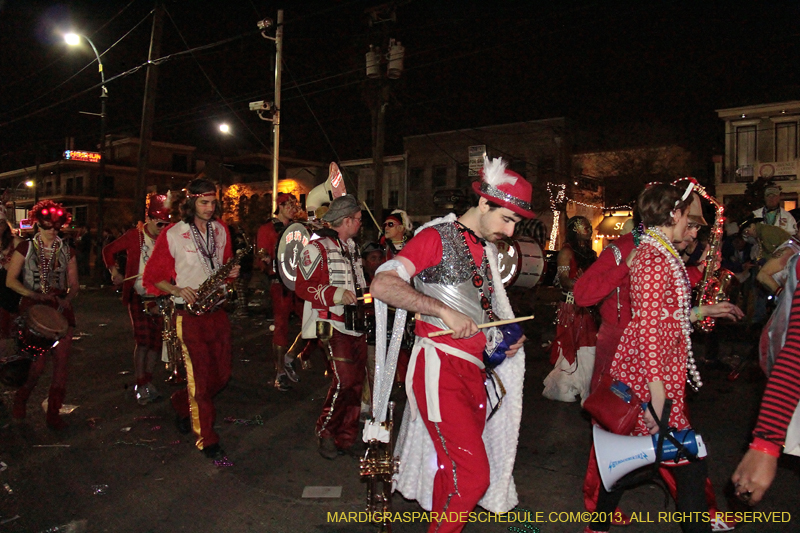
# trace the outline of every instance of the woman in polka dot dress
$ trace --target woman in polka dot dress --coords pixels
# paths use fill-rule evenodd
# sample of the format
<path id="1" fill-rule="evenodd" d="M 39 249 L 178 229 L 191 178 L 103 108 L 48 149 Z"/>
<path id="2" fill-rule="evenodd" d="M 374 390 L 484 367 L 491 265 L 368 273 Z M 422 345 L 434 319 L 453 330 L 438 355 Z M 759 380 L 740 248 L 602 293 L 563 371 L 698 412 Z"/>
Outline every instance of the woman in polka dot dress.
<path id="1" fill-rule="evenodd" d="M 658 184 L 647 187 L 639 196 L 636 206 L 646 231 L 640 237 L 638 246 L 627 259 L 630 269 L 632 318 L 621 338 L 610 371 L 612 376 L 629 385 L 643 402 L 652 402 L 655 412 L 660 414 L 667 398 L 673 401 L 668 426 L 683 430 L 691 427 L 685 408 L 685 387 L 688 381 L 694 389 L 703 386 L 692 355 L 690 335 L 692 330 L 691 323 L 705 316 L 724 316 L 737 319 L 737 308 L 728 303 L 691 309 L 691 288 L 686 270 L 673 243 L 682 241 L 687 230 L 691 187 L 684 191 L 671 185 Z M 704 460 L 691 463 L 685 461 L 673 466 L 678 492 L 676 500 L 678 511 L 708 513 L 704 490 L 707 468 Z M 624 490 L 608 492 L 601 487 L 597 508 L 598 513 L 615 511 Z M 657 434 L 658 427 L 649 412 L 642 412 L 632 435 Z M 711 531 L 710 523 L 701 519 L 680 524 L 684 532 Z M 586 531 L 608 531 L 611 522 L 592 522 Z"/>

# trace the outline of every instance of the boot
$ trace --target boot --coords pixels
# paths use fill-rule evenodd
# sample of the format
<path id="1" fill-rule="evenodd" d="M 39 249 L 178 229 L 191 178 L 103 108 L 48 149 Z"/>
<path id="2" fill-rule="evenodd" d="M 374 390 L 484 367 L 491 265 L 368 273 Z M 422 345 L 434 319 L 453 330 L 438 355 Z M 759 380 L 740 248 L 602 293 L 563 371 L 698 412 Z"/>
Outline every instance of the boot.
<path id="1" fill-rule="evenodd" d="M 287 351 L 287 347 L 278 345 L 273 343 L 272 346 L 276 370 L 276 377 L 274 383 L 274 387 L 281 392 L 285 392 L 292 389 L 284 366 L 284 357 Z"/>
<path id="2" fill-rule="evenodd" d="M 46 421 L 48 428 L 59 431 L 65 429 L 68 425 L 61 417 L 59 412 L 65 397 L 65 389 L 55 387 L 51 387 L 49 393 Z"/>
<path id="3" fill-rule="evenodd" d="M 26 415 L 26 404 L 33 389 L 23 386 L 16 391 L 12 413 L 12 418 L 17 421 L 21 421 L 25 419 Z"/>

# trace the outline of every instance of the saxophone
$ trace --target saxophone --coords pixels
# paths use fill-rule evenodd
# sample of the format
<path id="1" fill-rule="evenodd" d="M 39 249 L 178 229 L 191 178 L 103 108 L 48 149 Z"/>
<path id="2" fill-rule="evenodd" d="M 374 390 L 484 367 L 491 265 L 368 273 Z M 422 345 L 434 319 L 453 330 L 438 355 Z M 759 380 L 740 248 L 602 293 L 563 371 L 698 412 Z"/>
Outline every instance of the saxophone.
<path id="1" fill-rule="evenodd" d="M 399 470 L 399 459 L 394 456 L 392 440 L 394 402 L 389 402 L 386 422 L 382 423 L 389 434 L 389 442 L 385 443 L 375 439 L 369 441 L 364 457 L 360 458 L 360 477 L 367 482 L 367 511 L 370 517 L 378 517 L 379 533 L 391 533 L 392 529 L 390 520 L 391 514 L 392 478 Z"/>
<path id="2" fill-rule="evenodd" d="M 715 208 L 715 219 L 709 238 L 709 248 L 706 254 L 706 264 L 702 281 L 698 288 L 696 296 L 696 305 L 711 305 L 729 300 L 727 293 L 735 276 L 729 270 L 720 269 L 721 255 L 721 248 L 725 219 L 723 206 L 701 186 L 695 182 L 694 189 L 700 196 L 712 204 Z M 707 332 L 713 331 L 715 319 L 711 317 L 706 317 L 694 324 L 697 329 Z"/>
<path id="3" fill-rule="evenodd" d="M 166 349 L 167 359 L 167 368 L 171 376 L 167 378 L 167 382 L 173 384 L 179 384 L 184 383 L 186 379 L 184 375 L 185 368 L 181 342 L 177 335 L 175 316 L 175 307 L 174 302 L 170 296 L 163 296 L 156 299 L 157 304 L 162 316 L 163 321 L 162 332 L 162 340 Z"/>
<path id="4" fill-rule="evenodd" d="M 225 281 L 233 268 L 238 265 L 242 258 L 249 252 L 251 245 L 247 242 L 244 247 L 239 249 L 226 263 L 204 281 L 196 292 L 197 297 L 194 303 L 186 305 L 186 309 L 190 312 L 196 315 L 202 315 L 212 310 L 220 304 L 226 299 L 228 290 Z"/>

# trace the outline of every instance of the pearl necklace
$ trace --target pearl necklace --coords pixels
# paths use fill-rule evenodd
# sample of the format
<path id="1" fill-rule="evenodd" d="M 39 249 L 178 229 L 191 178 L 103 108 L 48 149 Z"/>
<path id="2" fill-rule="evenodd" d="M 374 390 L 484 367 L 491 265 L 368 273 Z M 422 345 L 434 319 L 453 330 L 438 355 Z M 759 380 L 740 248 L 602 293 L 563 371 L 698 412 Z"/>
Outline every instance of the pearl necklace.
<path id="1" fill-rule="evenodd" d="M 155 239 L 152 238 L 149 234 L 145 235 L 146 231 L 144 223 L 140 223 L 139 232 L 139 239 L 140 253 L 143 260 L 143 264 L 147 264 L 149 257 L 149 253 L 152 247 L 145 244 L 149 244 L 148 240 L 149 241 L 154 243 Z"/>
<path id="2" fill-rule="evenodd" d="M 681 328 L 686 348 L 687 356 L 686 364 L 687 370 L 687 383 L 696 393 L 703 384 L 694 358 L 691 340 L 692 327 L 690 319 L 691 299 L 691 284 L 685 266 L 681 260 L 677 251 L 663 232 L 657 228 L 648 228 L 642 236 L 642 242 L 648 243 L 666 256 L 675 282 L 675 286 L 678 297 L 678 306 L 682 313 Z"/>

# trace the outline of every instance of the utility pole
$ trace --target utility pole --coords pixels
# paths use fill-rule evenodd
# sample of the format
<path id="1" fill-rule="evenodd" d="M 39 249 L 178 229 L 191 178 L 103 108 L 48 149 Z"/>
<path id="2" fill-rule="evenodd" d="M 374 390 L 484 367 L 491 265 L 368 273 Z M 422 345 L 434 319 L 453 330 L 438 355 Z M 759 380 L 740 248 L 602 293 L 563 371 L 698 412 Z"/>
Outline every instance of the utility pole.
<path id="1" fill-rule="evenodd" d="M 152 140 L 152 134 L 154 118 L 158 76 L 158 65 L 152 62 L 160 57 L 161 40 L 163 31 L 164 8 L 161 0 L 156 0 L 148 59 L 140 135 L 137 177 L 135 188 L 134 205 L 134 216 L 136 220 L 144 221 L 145 216 L 146 194 L 146 179 L 149 167 L 149 157 Z"/>
<path id="2" fill-rule="evenodd" d="M 383 196 L 384 182 L 385 119 L 391 93 L 390 81 L 399 78 L 403 69 L 404 46 L 393 39 L 389 39 L 387 53 L 383 52 L 381 46 L 371 45 L 366 55 L 366 75 L 372 82 L 368 91 L 372 92 L 368 97 L 372 119 L 374 194 L 372 211 L 382 221 L 384 210 Z M 370 26 L 377 24 L 397 20 L 394 11 L 396 5 L 390 3 L 367 10 Z M 382 34 L 385 41 L 385 25 Z M 381 68 L 385 65 L 386 69 Z"/>
<path id="3" fill-rule="evenodd" d="M 280 123 L 282 56 L 283 38 L 283 10 L 278 10 L 277 15 L 276 33 L 275 37 L 270 36 L 265 31 L 273 25 L 272 19 L 266 18 L 258 21 L 257 27 L 262 30 L 261 34 L 264 38 L 274 41 L 276 45 L 275 74 L 274 87 L 274 102 L 259 101 L 250 103 L 250 110 L 257 112 L 260 119 L 273 122 L 273 166 L 272 189 L 272 205 L 271 214 L 277 210 L 277 202 L 279 171 Z M 269 112 L 272 116 L 266 116 L 265 112 Z"/>

